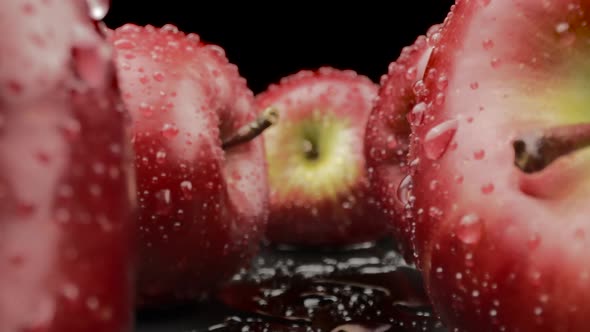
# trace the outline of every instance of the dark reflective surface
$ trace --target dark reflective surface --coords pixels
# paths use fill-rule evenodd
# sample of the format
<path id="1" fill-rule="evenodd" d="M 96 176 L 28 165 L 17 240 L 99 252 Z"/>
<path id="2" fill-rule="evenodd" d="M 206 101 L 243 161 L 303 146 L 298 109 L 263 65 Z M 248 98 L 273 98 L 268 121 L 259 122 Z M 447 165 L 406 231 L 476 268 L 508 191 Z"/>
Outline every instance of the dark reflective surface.
<path id="1" fill-rule="evenodd" d="M 236 331 L 329 331 L 355 332 L 378 331 L 431 331 L 442 332 L 446 331 L 432 313 L 419 273 L 404 262 L 403 258 L 392 249 L 393 245 L 386 241 L 376 245 L 341 251 L 289 250 L 265 247 L 250 271 L 243 271 L 213 299 L 196 307 L 173 310 L 166 312 L 145 312 L 139 315 L 138 332 Z"/>

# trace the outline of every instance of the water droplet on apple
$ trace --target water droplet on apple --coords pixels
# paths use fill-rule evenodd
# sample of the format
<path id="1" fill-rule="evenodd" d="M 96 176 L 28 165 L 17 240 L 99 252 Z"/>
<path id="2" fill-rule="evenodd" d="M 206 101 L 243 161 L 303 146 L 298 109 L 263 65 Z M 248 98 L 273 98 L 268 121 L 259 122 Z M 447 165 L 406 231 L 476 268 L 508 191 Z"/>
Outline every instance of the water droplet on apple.
<path id="1" fill-rule="evenodd" d="M 151 118 L 153 116 L 154 112 L 153 106 L 150 105 L 144 102 L 141 102 L 139 106 L 139 110 L 143 117 L 147 118 Z"/>
<path id="2" fill-rule="evenodd" d="M 439 187 L 439 182 L 437 180 L 433 180 L 430 182 L 429 189 L 432 191 L 434 191 L 438 189 Z"/>
<path id="3" fill-rule="evenodd" d="M 434 100 L 434 104 L 438 106 L 442 106 L 444 104 L 445 100 L 445 94 L 441 92 L 437 93 Z"/>
<path id="4" fill-rule="evenodd" d="M 161 72 L 158 71 L 153 74 L 154 81 L 155 80 L 159 82 L 163 82 L 165 79 L 165 75 Z"/>
<path id="5" fill-rule="evenodd" d="M 449 145 L 457 130 L 458 126 L 458 121 L 455 119 L 451 119 L 443 122 L 430 129 L 425 136 L 424 141 L 423 147 L 425 151 L 426 157 L 432 160 L 436 160 L 442 157 L 447 150 Z"/>
<path id="6" fill-rule="evenodd" d="M 399 185 L 397 189 L 397 197 L 400 202 L 404 205 L 408 204 L 410 200 L 410 196 L 412 184 L 412 176 L 408 174 L 402 180 Z"/>
<path id="7" fill-rule="evenodd" d="M 567 32 L 569 29 L 570 28 L 569 23 L 565 22 L 561 22 L 557 24 L 556 23 L 555 30 L 558 34 L 561 34 Z"/>
<path id="8" fill-rule="evenodd" d="M 110 0 L 86 0 L 89 12 L 88 13 L 91 18 L 96 21 L 99 21 L 103 19 L 107 15 L 110 5 Z"/>
<path id="9" fill-rule="evenodd" d="M 447 88 L 449 81 L 446 75 L 442 74 L 441 74 L 438 79 L 437 82 L 437 88 L 441 90 L 443 90 Z"/>
<path id="10" fill-rule="evenodd" d="M 36 207 L 33 203 L 26 201 L 21 201 L 17 204 L 16 208 L 18 214 L 23 217 L 28 217 L 32 216 L 35 212 L 36 211 Z"/>
<path id="11" fill-rule="evenodd" d="M 476 80 L 475 82 L 470 83 L 470 88 L 473 90 L 475 90 L 479 88 L 479 84 Z"/>
<path id="12" fill-rule="evenodd" d="M 114 47 L 119 50 L 130 50 L 134 48 L 135 48 L 136 45 L 135 42 L 127 39 L 117 39 L 113 44 Z"/>
<path id="13" fill-rule="evenodd" d="M 473 154 L 475 160 L 482 160 L 485 156 L 485 151 L 482 149 L 475 151 Z"/>
<path id="14" fill-rule="evenodd" d="M 181 190 L 185 199 L 188 200 L 192 199 L 192 188 L 193 190 L 192 182 L 185 180 L 180 183 Z"/>
<path id="15" fill-rule="evenodd" d="M 493 48 L 494 47 L 494 43 L 493 40 L 489 39 L 487 39 L 482 42 L 482 47 L 483 45 L 484 50 L 489 50 Z"/>
<path id="16" fill-rule="evenodd" d="M 408 68 L 405 74 L 405 78 L 410 81 L 415 81 L 417 77 L 417 72 L 418 72 L 416 67 L 412 67 Z"/>
<path id="17" fill-rule="evenodd" d="M 165 162 L 167 154 L 166 153 L 164 150 L 159 150 L 156 154 L 156 162 L 159 164 L 163 164 Z"/>
<path id="18" fill-rule="evenodd" d="M 427 107 L 426 103 L 422 102 L 418 102 L 412 109 L 408 114 L 408 121 L 413 125 L 417 125 L 415 126 L 422 124 L 424 119 L 427 108 Z"/>
<path id="19" fill-rule="evenodd" d="M 499 68 L 501 64 L 501 60 L 497 58 L 493 58 L 490 62 L 490 65 L 495 69 Z"/>
<path id="20" fill-rule="evenodd" d="M 170 139 L 171 139 L 177 136 L 179 132 L 178 128 L 173 124 L 165 123 L 162 128 L 162 134 L 165 138 Z"/>
<path id="21" fill-rule="evenodd" d="M 482 193 L 485 194 L 489 194 L 493 192 L 494 190 L 495 189 L 493 184 L 491 183 L 490 183 L 483 185 L 481 188 Z"/>
<path id="22" fill-rule="evenodd" d="M 479 242 L 481 238 L 483 225 L 481 219 L 478 215 L 474 213 L 470 213 L 465 215 L 460 219 L 458 228 L 456 234 L 461 241 L 466 244 L 475 244 Z"/>
<path id="23" fill-rule="evenodd" d="M 529 249 L 533 250 L 537 248 L 540 244 L 541 240 L 541 238 L 538 233 L 533 233 L 529 238 L 527 244 Z"/>
<path id="24" fill-rule="evenodd" d="M 171 209 L 171 191 L 168 189 L 163 189 L 159 191 L 155 194 L 155 195 L 157 203 L 156 206 L 156 213 L 160 215 L 167 215 L 170 213 Z"/>

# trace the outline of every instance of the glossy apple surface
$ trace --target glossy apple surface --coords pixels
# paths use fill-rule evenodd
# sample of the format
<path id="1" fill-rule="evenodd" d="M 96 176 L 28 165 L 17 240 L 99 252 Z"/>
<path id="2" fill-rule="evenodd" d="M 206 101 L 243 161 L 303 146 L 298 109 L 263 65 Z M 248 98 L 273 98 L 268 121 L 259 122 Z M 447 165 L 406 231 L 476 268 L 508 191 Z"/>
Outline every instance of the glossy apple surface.
<path id="1" fill-rule="evenodd" d="M 126 117 L 121 106 L 111 58 L 111 49 L 96 29 L 88 14 L 90 8 L 82 1 L 35 2 L 9 0 L 0 2 L 0 28 L 3 32 L 0 46 L 0 272 L 0 332 L 66 332 L 83 331 L 106 332 L 131 332 L 133 324 L 133 279 L 134 255 L 132 217 L 133 202 L 129 186 L 130 146 L 125 138 Z"/>
<path id="2" fill-rule="evenodd" d="M 172 26 L 157 28 L 152 26 L 142 27 L 129 24 L 115 30 L 111 38 L 117 53 L 117 65 L 125 103 L 132 115 L 133 129 L 132 142 L 136 154 L 137 192 L 140 210 L 138 221 L 140 243 L 139 288 L 139 305 L 144 306 L 160 306 L 199 299 L 232 276 L 241 267 L 247 265 L 258 247 L 259 241 L 266 224 L 268 209 L 268 193 L 262 136 L 226 150 L 222 150 L 222 140 L 256 118 L 252 92 L 247 87 L 236 66 L 229 63 L 220 46 L 203 44 L 195 34 L 186 35 Z"/>
<path id="3" fill-rule="evenodd" d="M 533 171 L 518 165 L 520 152 L 514 146 L 526 146 L 531 149 L 528 158 L 538 158 L 552 151 L 542 147 L 555 138 L 577 144 L 587 132 L 589 96 L 588 95 L 590 1 L 516 1 L 506 0 L 478 1 L 458 0 L 441 31 L 440 42 L 434 50 L 425 75 L 424 94 L 427 107 L 423 122 L 414 126 L 417 140 L 413 142 L 411 155 L 415 160 L 410 187 L 414 200 L 415 244 L 419 265 L 425 275 L 426 283 L 434 305 L 444 320 L 461 331 L 584 331 L 588 329 L 587 317 L 590 313 L 590 247 L 589 236 L 590 152 L 584 144 Z M 552 152 L 564 152 L 565 148 L 555 144 Z"/>

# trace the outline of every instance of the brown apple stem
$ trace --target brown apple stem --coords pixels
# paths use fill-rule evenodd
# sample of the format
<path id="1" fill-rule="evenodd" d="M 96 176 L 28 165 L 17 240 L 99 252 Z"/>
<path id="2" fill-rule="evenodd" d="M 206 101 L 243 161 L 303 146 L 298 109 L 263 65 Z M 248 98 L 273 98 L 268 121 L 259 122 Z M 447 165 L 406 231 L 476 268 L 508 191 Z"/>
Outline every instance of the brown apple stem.
<path id="1" fill-rule="evenodd" d="M 250 141 L 261 134 L 265 130 L 277 122 L 279 117 L 277 108 L 272 107 L 268 107 L 254 120 L 240 128 L 239 128 L 237 132 L 226 139 L 222 143 L 222 147 L 224 150 L 241 144 Z"/>
<path id="2" fill-rule="evenodd" d="M 590 147 L 590 123 L 585 123 L 581 124 L 566 125 L 542 129 L 523 135 L 513 142 L 515 154 L 515 165 L 525 173 L 534 173 L 542 170 L 558 158 L 583 148 Z"/>

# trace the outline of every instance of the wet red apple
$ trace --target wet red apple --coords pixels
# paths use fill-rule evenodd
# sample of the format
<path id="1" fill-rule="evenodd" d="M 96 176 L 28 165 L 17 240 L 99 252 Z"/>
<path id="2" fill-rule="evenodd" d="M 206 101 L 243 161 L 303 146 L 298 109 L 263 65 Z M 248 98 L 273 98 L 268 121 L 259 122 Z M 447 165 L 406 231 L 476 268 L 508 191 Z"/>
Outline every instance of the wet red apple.
<path id="1" fill-rule="evenodd" d="M 107 9 L 101 1 L 90 7 L 83 1 L 37 1 L 5 0 L 0 3 L 0 151 L 0 282 L 0 332 L 75 332 L 79 331 L 112 332 L 131 331 L 133 324 L 132 306 L 133 302 L 132 207 L 128 179 L 132 176 L 127 170 L 129 149 L 125 139 L 125 114 L 120 107 L 109 45 L 101 37 L 89 15 L 90 10 L 96 20 Z"/>
<path id="2" fill-rule="evenodd" d="M 139 238 L 140 255 L 138 289 L 140 307 L 162 306 L 200 299 L 229 278 L 242 267 L 248 264 L 256 251 L 265 226 L 268 212 L 268 193 L 262 136 L 247 141 L 237 134 L 257 117 L 254 105 L 254 98 L 235 65 L 231 65 L 219 46 L 202 43 L 196 34 L 186 34 L 169 25 L 161 28 L 151 26 L 143 27 L 129 24 L 115 30 L 111 39 L 117 53 L 117 65 L 125 103 L 132 114 L 133 146 L 136 154 L 137 190 L 139 202 Z"/>

